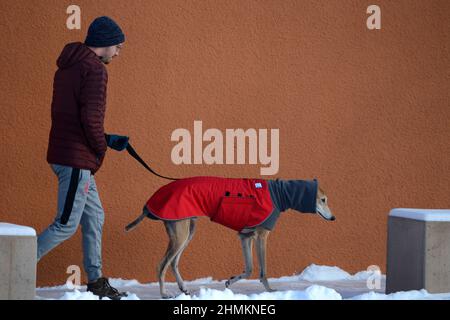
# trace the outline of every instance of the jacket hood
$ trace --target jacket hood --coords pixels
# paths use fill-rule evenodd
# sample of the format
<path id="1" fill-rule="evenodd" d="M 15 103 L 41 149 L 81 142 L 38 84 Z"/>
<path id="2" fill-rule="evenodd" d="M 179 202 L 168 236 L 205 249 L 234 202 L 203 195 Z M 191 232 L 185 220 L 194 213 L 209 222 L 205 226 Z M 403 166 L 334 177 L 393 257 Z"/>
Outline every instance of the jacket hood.
<path id="1" fill-rule="evenodd" d="M 312 180 L 271 180 L 269 184 L 270 193 L 275 206 L 282 212 L 288 209 L 293 209 L 303 213 L 316 213 L 316 200 L 318 187 L 318 183 L 316 179 Z"/>
<path id="2" fill-rule="evenodd" d="M 60 69 L 64 69 L 68 68 L 77 63 L 87 58 L 95 58 L 98 56 L 84 44 L 80 42 L 73 42 L 75 43 L 70 43 L 65 46 L 62 51 L 57 61 L 57 65 Z"/>

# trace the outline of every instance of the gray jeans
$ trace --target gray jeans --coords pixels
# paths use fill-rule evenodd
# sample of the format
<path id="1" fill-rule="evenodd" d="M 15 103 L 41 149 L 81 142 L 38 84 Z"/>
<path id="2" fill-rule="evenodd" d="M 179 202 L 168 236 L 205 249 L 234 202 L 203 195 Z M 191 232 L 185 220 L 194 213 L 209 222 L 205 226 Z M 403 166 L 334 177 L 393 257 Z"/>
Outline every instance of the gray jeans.
<path id="1" fill-rule="evenodd" d="M 37 256 L 38 261 L 50 251 L 64 241 L 70 238 L 76 231 L 80 223 L 82 228 L 83 256 L 83 265 L 88 277 L 88 281 L 94 281 L 102 276 L 101 242 L 104 219 L 104 212 L 99 197 L 94 177 L 89 170 L 79 169 L 61 165 L 50 164 L 52 169 L 58 178 L 58 190 L 57 213 L 54 222 L 38 236 L 37 243 L 38 245 Z"/>

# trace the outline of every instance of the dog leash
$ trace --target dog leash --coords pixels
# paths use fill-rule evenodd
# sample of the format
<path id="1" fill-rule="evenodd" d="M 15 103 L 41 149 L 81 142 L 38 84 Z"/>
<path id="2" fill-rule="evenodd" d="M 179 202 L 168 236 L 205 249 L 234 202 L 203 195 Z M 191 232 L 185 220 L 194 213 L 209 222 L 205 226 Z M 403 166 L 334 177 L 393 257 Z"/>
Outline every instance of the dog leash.
<path id="1" fill-rule="evenodd" d="M 131 145 L 129 142 L 126 148 L 127 152 L 143 166 L 149 171 L 153 174 L 159 177 L 170 180 L 174 180 L 175 181 L 180 179 L 168 177 L 161 175 L 157 173 L 148 166 L 145 162 L 137 153 Z"/>

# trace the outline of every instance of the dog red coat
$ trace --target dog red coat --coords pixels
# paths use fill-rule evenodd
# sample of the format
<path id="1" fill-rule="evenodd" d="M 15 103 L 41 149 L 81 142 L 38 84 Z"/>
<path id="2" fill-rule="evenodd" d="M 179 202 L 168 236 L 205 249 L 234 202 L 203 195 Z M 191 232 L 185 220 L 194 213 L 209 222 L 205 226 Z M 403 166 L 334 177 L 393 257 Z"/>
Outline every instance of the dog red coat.
<path id="1" fill-rule="evenodd" d="M 193 217 L 208 216 L 213 221 L 238 231 L 246 227 L 253 227 L 262 223 L 272 213 L 273 207 L 267 182 L 261 179 L 241 179 L 210 177 L 193 177 L 174 181 L 164 186 L 154 193 L 146 204 L 147 208 L 156 218 L 164 220 L 179 220 Z"/>

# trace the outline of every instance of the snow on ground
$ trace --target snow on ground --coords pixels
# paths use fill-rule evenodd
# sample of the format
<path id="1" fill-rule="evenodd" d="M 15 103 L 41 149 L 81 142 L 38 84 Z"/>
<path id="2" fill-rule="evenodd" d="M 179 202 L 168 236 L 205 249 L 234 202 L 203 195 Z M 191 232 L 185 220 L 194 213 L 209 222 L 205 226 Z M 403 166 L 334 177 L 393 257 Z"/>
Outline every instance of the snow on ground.
<path id="1" fill-rule="evenodd" d="M 225 288 L 224 281 L 215 280 L 211 277 L 199 279 L 192 281 L 186 281 L 187 288 L 191 291 L 191 295 L 180 294 L 176 283 L 167 283 L 167 290 L 178 300 L 307 300 L 342 300 L 346 299 L 359 300 L 419 300 L 440 299 L 450 300 L 450 293 L 430 294 L 425 290 L 392 293 L 388 295 L 384 294 L 385 276 L 377 274 L 371 271 L 363 271 L 352 275 L 337 267 L 321 266 L 312 264 L 304 270 L 299 275 L 287 276 L 279 278 L 270 278 L 269 282 L 276 291 L 267 293 L 258 279 L 242 280 L 234 284 L 229 288 Z M 136 280 L 110 279 L 111 285 L 122 291 L 128 292 L 128 296 L 123 300 L 139 300 L 160 299 L 158 283 L 141 284 Z M 82 300 L 98 300 L 96 296 L 86 290 L 85 286 L 74 289 L 67 285 L 37 288 L 37 299 Z M 367 281 L 375 276 L 379 276 L 381 287 L 373 290 L 368 288 Z"/>
<path id="2" fill-rule="evenodd" d="M 333 289 L 318 285 L 313 285 L 302 291 L 289 290 L 285 291 L 265 292 L 257 294 L 251 294 L 247 295 L 243 294 L 235 293 L 230 289 L 218 290 L 207 288 L 201 288 L 199 294 L 190 296 L 188 295 L 182 294 L 175 298 L 177 300 L 342 300 L 342 296 Z"/>
<path id="3" fill-rule="evenodd" d="M 384 294 L 377 293 L 372 291 L 367 293 L 350 298 L 350 300 L 450 300 L 450 293 L 434 294 L 429 294 L 426 290 L 416 290 L 401 292 L 392 293 L 388 295 Z"/>
<path id="4" fill-rule="evenodd" d="M 98 296 L 96 296 L 90 292 L 86 292 L 86 291 L 82 292 L 76 289 L 75 290 L 66 292 L 59 300 L 99 300 Z M 135 295 L 137 294 L 129 294 L 128 297 L 124 297 L 123 300 L 141 300 Z M 106 298 L 103 300 L 111 300 L 107 298 Z"/>

